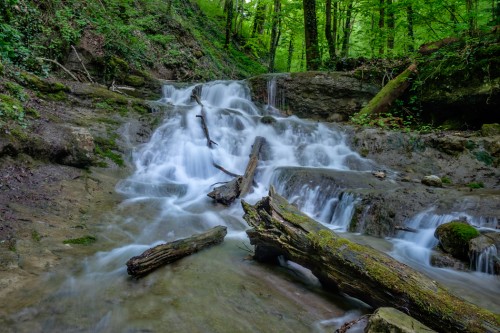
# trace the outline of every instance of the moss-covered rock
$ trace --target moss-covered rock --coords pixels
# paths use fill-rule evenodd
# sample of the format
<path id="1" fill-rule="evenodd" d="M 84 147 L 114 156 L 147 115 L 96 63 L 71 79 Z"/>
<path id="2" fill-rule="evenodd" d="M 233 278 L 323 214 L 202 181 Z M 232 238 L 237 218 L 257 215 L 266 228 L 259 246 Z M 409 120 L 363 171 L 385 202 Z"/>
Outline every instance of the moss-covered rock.
<path id="1" fill-rule="evenodd" d="M 88 235 L 80 238 L 68 239 L 62 242 L 65 244 L 69 244 L 86 245 L 90 245 L 96 242 L 97 240 L 95 236 Z"/>
<path id="2" fill-rule="evenodd" d="M 435 236 L 439 241 L 442 249 L 456 258 L 466 261 L 469 259 L 469 244 L 470 240 L 480 235 L 477 229 L 466 222 L 462 221 L 454 221 L 440 225 L 435 232 Z"/>
<path id="3" fill-rule="evenodd" d="M 129 75 L 125 77 L 125 83 L 133 87 L 141 87 L 145 85 L 145 81 L 144 77 L 139 76 L 135 75 Z"/>
<path id="4" fill-rule="evenodd" d="M 370 318 L 367 326 L 365 329 L 365 333 L 429 333 L 436 332 L 417 320 L 394 308 L 388 307 L 377 308 L 374 314 Z"/>
<path id="5" fill-rule="evenodd" d="M 493 136 L 500 135 L 500 124 L 496 123 L 491 123 L 493 124 L 483 124 L 481 128 L 481 132 L 482 136 Z"/>
<path id="6" fill-rule="evenodd" d="M 55 93 L 64 92 L 68 92 L 71 90 L 67 86 L 59 82 L 52 82 L 41 78 L 35 75 L 25 72 L 21 72 L 17 79 L 20 84 L 30 88 L 37 91 L 41 92 L 54 94 Z"/>

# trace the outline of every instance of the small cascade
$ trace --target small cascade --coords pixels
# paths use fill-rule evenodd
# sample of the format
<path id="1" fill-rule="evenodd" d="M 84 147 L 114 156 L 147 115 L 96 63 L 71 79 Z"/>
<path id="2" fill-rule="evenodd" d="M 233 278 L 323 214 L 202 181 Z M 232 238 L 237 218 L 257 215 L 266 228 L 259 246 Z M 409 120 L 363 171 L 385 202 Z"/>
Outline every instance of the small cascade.
<path id="1" fill-rule="evenodd" d="M 277 76 L 273 75 L 270 80 L 267 81 L 267 110 L 272 114 L 279 114 L 280 109 L 282 112 L 285 105 L 285 95 L 284 91 L 277 88 Z"/>
<path id="2" fill-rule="evenodd" d="M 481 253 L 477 254 L 471 261 L 471 268 L 477 271 L 482 272 L 489 274 L 495 274 L 495 270 L 494 266 L 495 264 L 495 260 L 498 260 L 498 251 L 495 245 L 493 244 L 484 249 Z"/>
<path id="3" fill-rule="evenodd" d="M 465 220 L 472 225 L 480 229 L 490 230 L 491 226 L 497 223 L 496 219 L 471 216 L 465 213 L 459 212 L 455 212 L 447 214 L 436 214 L 434 208 L 429 209 L 420 213 L 408 220 L 405 224 L 409 228 L 417 230 L 417 232 L 408 232 L 400 231 L 396 238 L 393 240 L 395 244 L 393 255 L 398 258 L 405 260 L 409 260 L 429 267 L 432 250 L 440 243 L 434 235 L 436 229 L 439 225 L 450 222 L 454 220 Z M 489 248 L 475 258 L 471 264 L 472 269 L 483 272 L 493 272 L 493 249 Z M 491 266 L 491 269 L 488 271 L 486 266 Z"/>

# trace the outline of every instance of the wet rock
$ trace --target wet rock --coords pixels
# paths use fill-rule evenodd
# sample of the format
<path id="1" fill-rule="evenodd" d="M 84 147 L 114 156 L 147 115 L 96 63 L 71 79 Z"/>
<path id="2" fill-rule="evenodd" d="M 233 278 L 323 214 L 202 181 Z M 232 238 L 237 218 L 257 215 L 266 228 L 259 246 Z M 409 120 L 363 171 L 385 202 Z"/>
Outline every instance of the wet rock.
<path id="1" fill-rule="evenodd" d="M 263 116 L 260 120 L 261 123 L 266 124 L 271 124 L 276 123 L 276 119 L 274 117 L 270 116 Z"/>
<path id="2" fill-rule="evenodd" d="M 66 165 L 84 168 L 91 165 L 94 159 L 94 150 L 95 146 L 93 137 L 87 129 L 79 127 L 54 124 L 45 124 L 36 129 L 35 133 L 26 141 L 24 150 L 30 155 L 36 158 L 43 159 L 48 159 L 54 162 Z"/>
<path id="3" fill-rule="evenodd" d="M 377 308 L 374 314 L 370 318 L 367 326 L 365 329 L 365 333 L 422 333 L 436 332 L 431 329 L 417 320 L 394 308 L 387 307 Z"/>
<path id="4" fill-rule="evenodd" d="M 454 257 L 461 260 L 468 261 L 469 259 L 469 241 L 474 238 L 480 235 L 476 228 L 464 221 L 451 221 L 451 222 L 440 225 L 436 230 L 434 235 L 439 241 L 441 247 L 445 252 L 450 254 Z"/>
<path id="5" fill-rule="evenodd" d="M 500 249 L 500 233 L 494 232 L 490 232 L 481 235 L 481 236 L 474 238 L 469 242 L 469 256 L 471 259 L 471 264 L 474 269 L 489 273 L 500 275 L 500 257 L 498 249 Z M 485 253 L 489 253 L 489 257 L 484 256 Z"/>
<path id="6" fill-rule="evenodd" d="M 438 176 L 432 175 L 428 175 L 430 176 L 426 176 L 421 180 L 422 184 L 433 187 L 442 187 L 442 181 Z"/>
<path id="7" fill-rule="evenodd" d="M 451 268 L 456 270 L 467 271 L 469 265 L 467 263 L 439 250 L 432 252 L 430 260 L 432 266 L 443 268 Z"/>
<path id="8" fill-rule="evenodd" d="M 269 81 L 274 78 L 276 82 L 276 93 L 284 97 L 284 105 L 278 107 L 285 113 L 295 115 L 299 117 L 330 121 L 345 121 L 353 114 L 359 111 L 378 91 L 379 87 L 357 78 L 353 75 L 340 72 L 307 72 L 281 75 L 261 75 L 248 80 L 252 94 L 252 99 L 263 104 L 268 104 L 267 86 Z"/>
<path id="9" fill-rule="evenodd" d="M 433 147 L 447 154 L 451 155 L 455 155 L 464 151 L 466 147 L 467 139 L 459 136 L 451 135 L 444 135 L 440 136 L 436 135 L 430 138 L 431 143 Z"/>

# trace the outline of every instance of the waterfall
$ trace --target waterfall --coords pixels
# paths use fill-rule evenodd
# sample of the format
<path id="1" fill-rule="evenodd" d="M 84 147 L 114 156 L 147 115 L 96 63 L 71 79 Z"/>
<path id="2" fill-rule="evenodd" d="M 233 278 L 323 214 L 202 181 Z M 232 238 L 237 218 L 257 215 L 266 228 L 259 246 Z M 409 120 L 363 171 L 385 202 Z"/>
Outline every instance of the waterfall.
<path id="1" fill-rule="evenodd" d="M 257 136 L 265 137 L 267 146 L 256 172 L 253 189 L 243 200 L 253 204 L 267 195 L 271 185 L 303 211 L 332 229 L 345 231 L 360 199 L 338 184 L 338 179 L 366 177 L 374 167 L 374 163 L 361 157 L 346 144 L 345 134 L 333 125 L 275 115 L 275 122 L 263 124 L 260 120 L 269 112 L 258 107 L 251 101 L 249 89 L 243 81 L 218 81 L 210 83 L 179 87 L 171 85 L 164 86 L 161 101 L 164 118 L 147 143 L 135 148 L 132 157 L 135 168 L 132 174 L 117 185 L 116 190 L 125 197 L 115 210 L 102 218 L 98 244 L 99 252 L 61 272 L 49 274 L 39 289 L 50 293 L 46 298 L 12 317 L 12 332 L 161 332 L 166 330 L 174 332 L 292 332 L 331 331 L 346 320 L 367 312 L 366 307 L 341 295 L 323 294 L 309 274 L 290 263 L 281 268 L 298 272 L 297 282 L 280 270 L 246 260 L 249 247 L 241 205 L 236 203 L 229 207 L 216 206 L 206 195 L 218 184 L 228 182 L 232 177 L 214 167 L 215 163 L 236 174 L 244 174 L 252 144 Z M 162 268 L 143 279 L 136 281 L 127 277 L 125 264 L 127 260 L 153 246 L 204 231 L 216 225 L 228 226 L 228 235 L 222 244 Z M 418 251 L 430 251 L 435 243 L 432 235 L 436 226 L 465 214 L 436 215 L 431 209 L 413 218 L 409 224 L 422 230 L 417 235 L 405 235 L 395 242 L 396 253 L 407 251 L 421 261 Z M 216 144 L 210 150 L 198 116 L 203 108 L 190 98 L 194 90 L 199 97 L 204 109 L 211 138 Z M 492 281 L 476 286 L 482 290 L 474 292 L 484 298 L 497 299 L 499 282 Z M 268 99 L 278 108 L 281 97 L 274 91 Z M 477 280 L 468 280 L 459 284 L 468 286 Z"/>
<path id="2" fill-rule="evenodd" d="M 498 252 L 496 246 L 492 244 L 484 249 L 481 253 L 472 258 L 471 263 L 472 268 L 479 272 L 483 272 L 489 274 L 495 274 L 494 265 L 495 261 L 498 256 Z"/>
<path id="3" fill-rule="evenodd" d="M 394 241 L 395 245 L 393 255 L 400 259 L 413 261 L 425 265 L 430 266 L 430 259 L 433 249 L 440 243 L 434 235 L 436 229 L 439 225 L 450 222 L 454 220 L 465 220 L 472 225 L 478 228 L 483 228 L 490 230 L 489 228 L 497 224 L 496 218 L 475 217 L 463 212 L 454 212 L 447 214 L 435 214 L 435 208 L 432 207 L 414 216 L 404 223 L 408 227 L 416 230 L 416 233 L 400 231 Z M 493 272 L 493 259 L 494 254 L 493 249 L 488 248 L 485 252 L 473 259 L 470 266 L 477 271 L 491 273 Z M 493 247 L 496 252 L 496 247 Z"/>
<path id="4" fill-rule="evenodd" d="M 279 114 L 279 110 L 284 111 L 283 108 L 285 105 L 285 95 L 283 90 L 278 89 L 277 84 L 277 76 L 273 74 L 267 82 L 267 110 L 272 114 Z"/>

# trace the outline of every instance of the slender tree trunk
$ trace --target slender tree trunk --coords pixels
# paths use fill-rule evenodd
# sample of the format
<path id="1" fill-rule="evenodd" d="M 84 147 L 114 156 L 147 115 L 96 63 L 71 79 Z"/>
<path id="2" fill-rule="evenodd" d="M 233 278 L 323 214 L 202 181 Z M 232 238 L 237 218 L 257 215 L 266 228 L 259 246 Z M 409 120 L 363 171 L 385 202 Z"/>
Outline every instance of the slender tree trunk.
<path id="1" fill-rule="evenodd" d="M 477 1 L 473 0 L 465 0 L 467 16 L 468 30 L 468 32 L 470 36 L 474 35 L 475 32 L 477 27 L 477 22 L 476 18 L 477 12 Z"/>
<path id="2" fill-rule="evenodd" d="M 275 68 L 274 69 L 275 63 L 275 56 L 277 47 L 279 40 L 279 36 L 278 27 L 280 19 L 281 5 L 281 0 L 274 0 L 274 11 L 272 19 L 271 37 L 270 42 L 270 46 L 269 57 L 270 59 L 268 71 L 270 73 L 274 72 Z"/>
<path id="3" fill-rule="evenodd" d="M 395 33 L 395 15 L 393 5 L 393 0 L 387 0 L 387 9 L 388 13 L 387 24 L 387 28 L 388 32 L 387 37 L 387 49 L 389 54 L 392 55 L 394 47 Z"/>
<path id="4" fill-rule="evenodd" d="M 303 0 L 304 18 L 305 35 L 306 53 L 306 65 L 308 71 L 312 70 L 316 70 L 319 68 L 321 61 L 319 53 L 318 40 L 317 26 L 316 11 L 316 0 Z"/>
<path id="5" fill-rule="evenodd" d="M 351 21 L 353 5 L 353 1 L 350 1 L 347 8 L 345 22 L 343 37 L 342 46 L 342 57 L 344 58 L 348 57 L 349 45 L 350 36 L 351 32 Z"/>
<path id="6" fill-rule="evenodd" d="M 325 37 L 327 41 L 328 45 L 330 60 L 331 63 L 334 63 L 335 59 L 336 52 L 335 47 L 335 39 L 332 33 L 332 0 L 327 0 L 326 2 L 325 15 Z"/>
<path id="7" fill-rule="evenodd" d="M 414 45 L 415 41 L 414 36 L 414 28 L 413 30 L 414 22 L 414 16 L 413 7 L 409 4 L 406 9 L 407 13 L 408 33 L 409 40 L 408 47 L 408 52 L 414 52 Z"/>
<path id="8" fill-rule="evenodd" d="M 228 49 L 231 38 L 232 25 L 233 13 L 233 0 L 226 0 L 225 4 L 225 8 L 227 15 L 225 32 L 226 34 L 224 48 Z"/>
<path id="9" fill-rule="evenodd" d="M 256 10 L 251 37 L 255 37 L 256 32 L 257 33 L 261 34 L 263 31 L 263 29 L 266 17 L 266 6 L 265 1 L 261 0 L 257 3 Z"/>
<path id="10" fill-rule="evenodd" d="M 381 41 L 383 41 L 384 26 L 385 16 L 385 7 L 384 0 L 380 0 L 379 15 L 379 22 L 378 24 L 380 36 Z M 380 42 L 379 51 L 379 55 L 383 55 L 384 53 L 384 43 L 382 42 Z"/>
<path id="11" fill-rule="evenodd" d="M 288 49 L 287 67 L 287 72 L 289 72 L 291 71 L 291 67 L 293 56 L 294 50 L 294 46 L 293 42 L 294 36 L 295 35 L 291 34 Z"/>
<path id="12" fill-rule="evenodd" d="M 333 3 L 333 16 L 332 33 L 332 37 L 334 45 L 334 53 L 336 53 L 338 38 L 338 8 L 339 4 L 337 0 L 334 0 Z"/>

